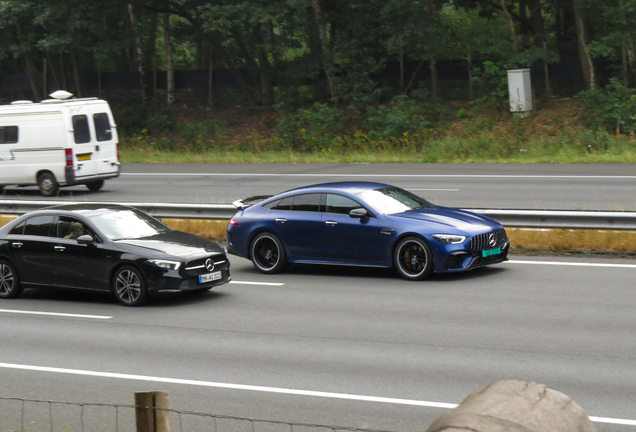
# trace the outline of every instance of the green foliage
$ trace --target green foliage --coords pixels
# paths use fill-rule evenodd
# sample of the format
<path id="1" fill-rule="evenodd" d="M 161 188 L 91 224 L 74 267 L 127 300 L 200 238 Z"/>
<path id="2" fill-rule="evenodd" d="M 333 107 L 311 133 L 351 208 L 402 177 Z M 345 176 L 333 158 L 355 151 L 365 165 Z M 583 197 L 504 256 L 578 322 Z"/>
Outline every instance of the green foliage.
<path id="1" fill-rule="evenodd" d="M 481 95 L 477 102 L 492 106 L 499 108 L 503 107 L 506 103 L 508 98 L 508 91 L 507 70 L 500 64 L 490 61 L 485 61 L 482 66 L 484 68 L 477 71 L 473 79 L 475 86 L 480 90 Z"/>
<path id="2" fill-rule="evenodd" d="M 342 130 L 346 124 L 350 114 L 336 107 L 332 107 L 327 104 L 315 103 L 311 109 L 299 109 L 296 113 L 283 115 L 278 125 L 278 137 L 283 143 L 293 149 L 310 150 L 325 150 L 332 146 L 335 134 Z"/>
<path id="3" fill-rule="evenodd" d="M 600 90 L 581 92 L 578 96 L 586 102 L 589 115 L 588 120 L 589 127 L 603 127 L 612 130 L 634 133 L 636 130 L 636 89 L 629 88 L 621 81 L 613 78 L 605 88 Z"/>
<path id="4" fill-rule="evenodd" d="M 380 139 L 393 138 L 417 134 L 423 129 L 430 127 L 431 123 L 426 119 L 423 112 L 422 105 L 404 95 L 395 98 L 390 106 L 369 107 L 363 125 L 367 131 L 367 135 L 372 139 Z"/>

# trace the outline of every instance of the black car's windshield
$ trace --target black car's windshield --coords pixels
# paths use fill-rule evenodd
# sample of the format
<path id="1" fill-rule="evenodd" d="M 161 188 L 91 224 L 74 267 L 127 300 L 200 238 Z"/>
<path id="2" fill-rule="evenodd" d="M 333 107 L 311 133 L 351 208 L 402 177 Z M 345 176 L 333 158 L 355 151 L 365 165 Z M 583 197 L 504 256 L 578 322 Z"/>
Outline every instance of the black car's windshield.
<path id="1" fill-rule="evenodd" d="M 432 206 L 428 201 L 412 193 L 397 187 L 387 187 L 363 192 L 358 196 L 373 208 L 383 214 L 394 214 L 416 209 L 424 208 Z"/>
<path id="2" fill-rule="evenodd" d="M 123 209 L 125 210 L 112 211 L 90 217 L 92 223 L 110 240 L 132 239 L 135 238 L 147 237 L 167 232 L 172 230 L 160 222 L 140 212 L 133 209 Z"/>

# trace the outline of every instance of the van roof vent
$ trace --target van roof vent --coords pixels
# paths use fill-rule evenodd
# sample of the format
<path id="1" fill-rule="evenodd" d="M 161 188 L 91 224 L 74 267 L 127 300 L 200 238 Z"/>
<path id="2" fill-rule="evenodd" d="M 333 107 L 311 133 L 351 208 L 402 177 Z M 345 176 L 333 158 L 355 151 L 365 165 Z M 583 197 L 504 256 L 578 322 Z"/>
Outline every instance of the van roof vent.
<path id="1" fill-rule="evenodd" d="M 17 105 L 28 104 L 32 104 L 33 102 L 29 100 L 16 100 L 11 102 L 11 105 Z"/>
<path id="2" fill-rule="evenodd" d="M 61 100 L 70 98 L 73 94 L 64 90 L 58 90 L 48 95 L 55 99 L 59 99 Z"/>

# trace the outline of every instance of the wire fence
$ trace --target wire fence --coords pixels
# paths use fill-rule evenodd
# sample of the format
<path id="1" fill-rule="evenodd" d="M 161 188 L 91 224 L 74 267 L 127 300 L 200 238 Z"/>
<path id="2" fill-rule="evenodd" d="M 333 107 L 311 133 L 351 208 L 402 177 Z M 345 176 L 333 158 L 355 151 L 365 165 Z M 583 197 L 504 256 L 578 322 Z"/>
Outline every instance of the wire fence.
<path id="1" fill-rule="evenodd" d="M 67 402 L 7 397 L 0 397 L 0 432 L 7 432 L 125 432 L 136 431 L 135 413 L 140 409 L 167 412 L 170 418 L 170 431 L 175 432 L 339 432 L 392 432 L 382 430 L 351 427 L 269 420 L 182 410 L 161 408 L 144 405 Z"/>

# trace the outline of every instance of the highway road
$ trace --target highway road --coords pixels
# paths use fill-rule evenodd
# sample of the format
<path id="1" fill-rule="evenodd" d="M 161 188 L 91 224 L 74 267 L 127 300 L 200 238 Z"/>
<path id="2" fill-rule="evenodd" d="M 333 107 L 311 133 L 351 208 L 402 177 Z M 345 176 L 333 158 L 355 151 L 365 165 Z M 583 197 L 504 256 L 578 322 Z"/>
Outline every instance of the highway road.
<path id="1" fill-rule="evenodd" d="M 162 297 L 141 308 L 127 308 L 102 295 L 26 290 L 21 299 L 0 301 L 0 396 L 46 400 L 132 405 L 134 391 L 169 390 L 172 409 L 267 419 L 410 432 L 423 432 L 434 420 L 472 392 L 502 378 L 541 382 L 572 397 L 593 419 L 600 432 L 627 432 L 636 427 L 636 362 L 635 261 L 512 256 L 510 262 L 460 275 L 437 275 L 425 282 L 407 282 L 387 271 L 295 266 L 284 274 L 267 276 L 256 272 L 249 261 L 232 256 L 233 282 L 201 295 Z M 26 404 L 26 431 L 47 431 L 52 417 L 57 432 L 72 424 L 71 430 L 117 430 L 130 430 L 131 410 L 87 407 L 82 416 L 76 407 L 56 406 L 50 415 L 47 404 Z M 19 429 L 22 413 L 20 402 L 0 400 L 0 431 Z M 220 421 L 230 431 L 290 431 L 288 427 Z M 203 430 L 202 417 L 172 415 L 173 430 Z"/>
<path id="2" fill-rule="evenodd" d="M 229 203 L 239 198 L 251 195 L 269 195 L 307 184 L 344 180 L 380 181 L 406 188 L 436 204 L 464 208 L 495 208 L 518 209 L 636 211 L 636 167 L 631 164 L 618 165 L 494 164 L 124 164 L 121 177 L 107 181 L 102 191 L 92 194 L 83 185 L 62 189 L 58 200 L 136 202 Z M 19 188 L 7 187 L 0 199 L 40 199 L 35 188 Z"/>

